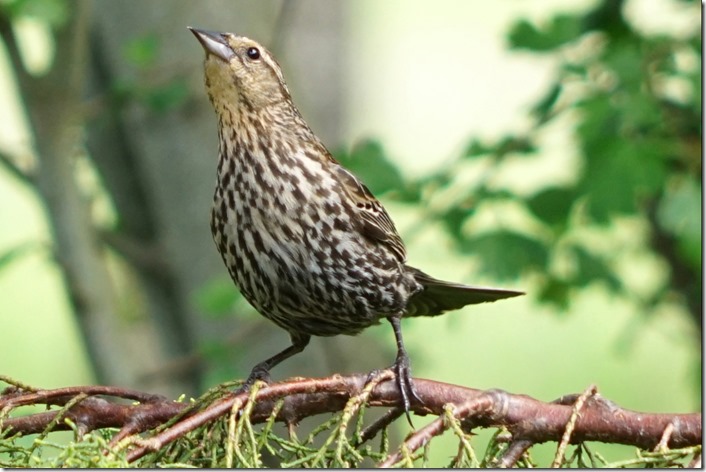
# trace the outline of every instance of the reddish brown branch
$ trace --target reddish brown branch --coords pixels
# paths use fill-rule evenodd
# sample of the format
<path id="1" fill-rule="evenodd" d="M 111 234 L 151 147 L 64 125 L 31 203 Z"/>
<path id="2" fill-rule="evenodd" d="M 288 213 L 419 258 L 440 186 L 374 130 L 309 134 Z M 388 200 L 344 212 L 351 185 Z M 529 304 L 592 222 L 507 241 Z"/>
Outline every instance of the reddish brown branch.
<path id="1" fill-rule="evenodd" d="M 483 417 L 489 414 L 494 406 L 498 405 L 495 400 L 495 391 L 490 391 L 475 396 L 467 401 L 461 406 L 455 409 L 454 416 L 460 419 L 464 418 Z M 411 454 L 428 443 L 435 436 L 441 435 L 449 426 L 444 415 L 440 417 L 409 436 L 404 443 L 407 452 Z M 390 467 L 399 461 L 403 458 L 402 447 L 399 452 L 392 454 L 384 461 L 379 465 L 382 467 Z"/>
<path id="2" fill-rule="evenodd" d="M 83 394 L 91 396 L 99 395 L 110 396 L 145 403 L 156 403 L 168 401 L 166 397 L 149 393 L 117 387 L 107 386 L 80 386 L 76 387 L 66 387 L 50 390 L 34 390 L 29 392 L 16 387 L 7 387 L 0 395 L 0 409 L 10 406 L 11 407 L 34 404 L 62 405 L 66 402 L 66 398 L 70 398 L 79 394 Z"/>
<path id="3" fill-rule="evenodd" d="M 360 445 L 374 438 L 378 433 L 386 428 L 404 413 L 404 409 L 401 407 L 393 407 L 382 416 L 376 420 L 371 424 L 361 431 L 360 437 L 357 440 L 356 445 Z"/>
<path id="4" fill-rule="evenodd" d="M 520 460 L 522 455 L 534 444 L 530 441 L 524 439 L 511 442 L 507 449 L 494 465 L 500 468 L 508 468 L 512 467 Z"/>
<path id="5" fill-rule="evenodd" d="M 545 403 L 525 395 L 517 395 L 498 390 L 485 391 L 421 379 L 415 379 L 415 390 L 424 404 L 411 406 L 417 415 L 433 414 L 442 416 L 410 436 L 406 442 L 407 451 L 412 451 L 448 427 L 443 417 L 445 405 L 454 404 L 453 415 L 467 432 L 476 427 L 506 427 L 512 435 L 511 444 L 522 445 L 501 460 L 513 463 L 531 444 L 564 440 L 574 444 L 587 441 L 627 444 L 646 449 L 664 445 L 671 448 L 685 447 L 700 444 L 702 435 L 701 414 L 661 414 L 641 413 L 623 409 L 598 395 L 568 395 L 552 403 Z M 17 406 L 31 404 L 64 405 L 78 394 L 91 395 L 64 413 L 83 431 L 111 427 L 122 428 L 116 439 L 155 428 L 187 409 L 192 405 L 173 402 L 157 396 L 114 387 L 87 386 L 48 390 L 27 391 L 12 387 L 0 394 L 0 411 L 5 412 Z M 263 387 L 258 393 L 250 418 L 253 423 L 265 422 L 279 399 L 286 399 L 276 419 L 292 425 L 309 416 L 342 410 L 351 397 L 360 394 L 369 376 L 361 374 L 314 379 L 293 379 Z M 189 432 L 228 413 L 235 403 L 246 404 L 248 392 L 240 393 L 227 393 L 200 410 L 188 413 L 173 425 L 133 448 L 128 457 L 132 462 L 153 450 L 158 450 Z M 1 420 L 0 427 L 4 430 L 29 434 L 42 432 L 56 416 L 56 410 Z M 388 379 L 376 386 L 370 396 L 368 405 L 399 408 L 400 398 L 395 382 Z M 108 396 L 142 402 L 134 404 L 104 399 L 95 395 Z M 68 429 L 61 420 L 54 429 Z M 398 456 L 393 455 L 384 464 L 393 464 Z M 578 415 L 578 400 L 584 401 Z M 388 419 L 399 415 L 397 408 Z"/>

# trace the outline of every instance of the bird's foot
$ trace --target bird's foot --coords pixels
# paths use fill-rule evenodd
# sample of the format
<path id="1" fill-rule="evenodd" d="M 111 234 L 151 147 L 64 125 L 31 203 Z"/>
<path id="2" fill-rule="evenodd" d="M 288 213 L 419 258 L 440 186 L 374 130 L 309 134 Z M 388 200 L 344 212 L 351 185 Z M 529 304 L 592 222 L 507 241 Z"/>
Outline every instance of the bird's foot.
<path id="1" fill-rule="evenodd" d="M 266 366 L 259 364 L 258 363 L 251 371 L 248 377 L 245 381 L 236 391 L 236 393 L 240 393 L 245 392 L 251 390 L 252 386 L 258 381 L 261 381 L 267 384 L 271 383 L 271 378 L 268 370 Z"/>
<path id="2" fill-rule="evenodd" d="M 409 359 L 406 353 L 399 354 L 399 352 L 395 362 L 391 368 L 395 374 L 396 380 L 402 399 L 403 407 L 409 424 L 414 428 L 411 418 L 410 413 L 411 404 L 410 399 L 416 403 L 423 403 L 423 402 L 414 389 Z"/>

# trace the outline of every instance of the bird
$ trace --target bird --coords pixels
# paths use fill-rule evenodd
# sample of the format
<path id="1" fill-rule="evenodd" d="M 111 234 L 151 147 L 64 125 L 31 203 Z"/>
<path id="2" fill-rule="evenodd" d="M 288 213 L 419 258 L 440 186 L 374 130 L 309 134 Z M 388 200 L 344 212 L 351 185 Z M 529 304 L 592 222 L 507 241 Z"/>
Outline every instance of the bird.
<path id="1" fill-rule="evenodd" d="M 339 164 L 306 122 L 294 104 L 280 65 L 267 49 L 254 40 L 231 33 L 189 28 L 205 51 L 204 70 L 206 92 L 217 116 L 218 146 L 217 178 L 210 223 L 213 240 L 231 277 L 243 296 L 259 313 L 289 333 L 291 345 L 254 366 L 244 384 L 249 387 L 257 380 L 270 381 L 270 369 L 305 349 L 312 336 L 356 335 L 366 328 L 387 320 L 393 328 L 397 350 L 392 369 L 408 421 L 412 400 L 422 403 L 413 386 L 409 356 L 403 343 L 401 318 L 438 315 L 470 305 L 524 295 L 520 291 L 467 285 L 439 280 L 407 264 L 406 248 L 388 212 L 359 178 Z"/>

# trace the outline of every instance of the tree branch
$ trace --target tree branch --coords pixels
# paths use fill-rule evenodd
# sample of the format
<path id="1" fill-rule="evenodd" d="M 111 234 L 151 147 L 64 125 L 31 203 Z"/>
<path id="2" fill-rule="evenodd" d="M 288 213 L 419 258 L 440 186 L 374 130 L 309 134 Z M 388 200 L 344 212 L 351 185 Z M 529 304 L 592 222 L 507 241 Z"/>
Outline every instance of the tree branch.
<path id="1" fill-rule="evenodd" d="M 551 441 L 565 445 L 591 441 L 625 444 L 645 449 L 660 447 L 677 448 L 701 444 L 702 428 L 701 414 L 653 414 L 626 410 L 603 398 L 591 387 L 581 395 L 569 395 L 549 403 L 499 390 L 480 390 L 423 379 L 414 379 L 415 389 L 423 403 L 411 406 L 416 415 L 439 415 L 436 419 L 407 438 L 396 453 L 391 454 L 381 465 L 392 466 L 402 458 L 402 451 L 409 455 L 449 428 L 454 421 L 466 432 L 478 427 L 504 427 L 510 432 L 510 446 L 500 460 L 501 465 L 513 465 L 531 445 Z M 110 443 L 118 449 L 128 448 L 128 460 L 132 462 L 153 451 L 157 451 L 201 426 L 230 413 L 247 407 L 251 393 L 232 389 L 239 383 L 225 384 L 213 389 L 196 402 L 184 403 L 170 401 L 160 396 L 115 387 L 101 386 L 70 387 L 51 390 L 28 390 L 10 379 L 0 378 L 13 385 L 0 394 L 0 430 L 11 433 L 32 434 L 40 433 L 53 423 L 53 431 L 70 429 L 64 419 L 70 419 L 82 433 L 106 427 L 122 428 Z M 255 393 L 249 419 L 253 423 L 266 423 L 279 400 L 284 399 L 274 420 L 292 425 L 307 417 L 348 409 L 351 400 L 367 400 L 369 406 L 394 408 L 382 419 L 374 422 L 357 442 L 362 443 L 399 416 L 401 398 L 391 375 L 384 373 L 371 381 L 363 374 L 322 378 L 296 378 L 262 387 Z M 63 406 L 73 401 L 77 404 L 65 409 L 8 418 L 9 412 L 16 407 L 33 404 Z M 131 435 L 151 430 L 169 421 L 173 423 L 145 440 Z M 130 404 L 98 397 L 96 395 L 141 402 Z M 77 395 L 88 397 L 76 400 Z"/>

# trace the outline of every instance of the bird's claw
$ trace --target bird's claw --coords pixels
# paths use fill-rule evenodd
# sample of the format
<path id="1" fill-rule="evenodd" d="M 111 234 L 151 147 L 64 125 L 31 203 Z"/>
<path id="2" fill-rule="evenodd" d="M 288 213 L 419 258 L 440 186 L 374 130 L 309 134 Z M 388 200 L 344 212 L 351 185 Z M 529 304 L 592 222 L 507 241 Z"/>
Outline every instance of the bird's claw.
<path id="1" fill-rule="evenodd" d="M 254 367 L 246 380 L 236 391 L 238 393 L 249 391 L 252 387 L 257 381 L 261 381 L 267 384 L 271 384 L 271 378 L 269 372 L 267 368 L 258 364 Z"/>
<path id="2" fill-rule="evenodd" d="M 410 414 L 411 404 L 410 399 L 416 403 L 423 403 L 421 399 L 416 392 L 414 388 L 411 376 L 411 371 L 409 359 L 406 355 L 398 356 L 392 368 L 395 374 L 396 380 L 402 399 L 403 407 L 409 424 L 414 428 Z"/>

